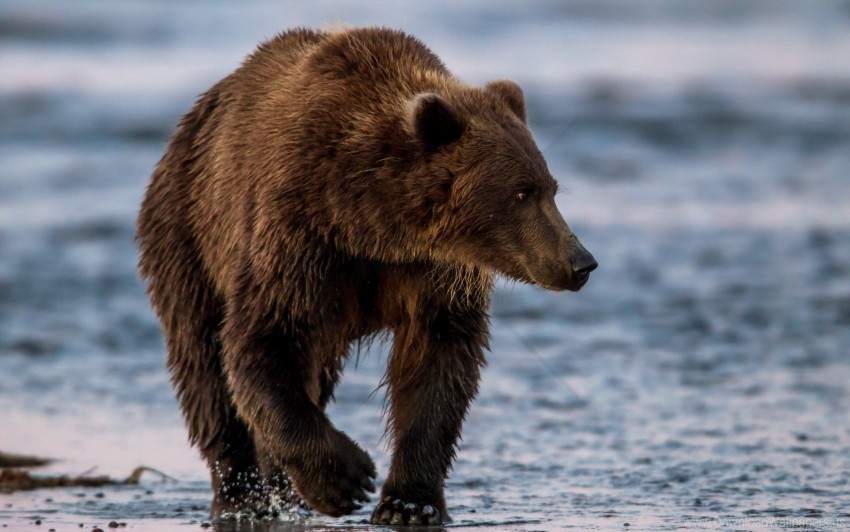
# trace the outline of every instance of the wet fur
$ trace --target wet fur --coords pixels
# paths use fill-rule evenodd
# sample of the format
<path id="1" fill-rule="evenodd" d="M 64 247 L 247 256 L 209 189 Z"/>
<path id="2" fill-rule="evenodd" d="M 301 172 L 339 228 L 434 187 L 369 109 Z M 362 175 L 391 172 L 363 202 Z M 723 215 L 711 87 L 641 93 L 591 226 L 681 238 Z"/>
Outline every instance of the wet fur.
<path id="1" fill-rule="evenodd" d="M 443 485 L 454 456 L 463 419 L 476 393 L 488 337 L 488 309 L 494 271 L 480 262 L 478 255 L 502 251 L 476 249 L 470 242 L 495 222 L 478 204 L 489 201 L 474 181 L 492 178 L 480 166 L 501 143 L 525 147 L 512 131 L 524 131 L 524 105 L 510 83 L 475 90 L 453 79 L 438 58 L 416 39 L 391 30 L 363 29 L 326 33 L 307 30 L 289 31 L 260 46 L 240 68 L 207 91 L 184 118 L 154 172 L 137 221 L 141 271 L 167 340 L 169 368 L 193 442 L 213 469 L 214 512 L 240 509 L 256 502 L 244 479 L 259 474 L 268 479 L 293 478 L 301 496 L 314 508 L 334 516 L 349 513 L 375 473 L 371 460 L 354 442 L 334 428 L 324 413 L 352 344 L 391 330 L 392 346 L 387 369 L 387 423 L 394 456 L 382 495 L 436 507 L 446 516 Z M 494 137 L 447 144 L 416 141 L 416 123 L 409 113 L 412 96 L 438 93 L 471 128 L 481 115 L 505 125 Z M 517 163 L 505 159 L 505 173 Z M 473 180 L 457 180 L 459 174 L 473 175 Z"/>

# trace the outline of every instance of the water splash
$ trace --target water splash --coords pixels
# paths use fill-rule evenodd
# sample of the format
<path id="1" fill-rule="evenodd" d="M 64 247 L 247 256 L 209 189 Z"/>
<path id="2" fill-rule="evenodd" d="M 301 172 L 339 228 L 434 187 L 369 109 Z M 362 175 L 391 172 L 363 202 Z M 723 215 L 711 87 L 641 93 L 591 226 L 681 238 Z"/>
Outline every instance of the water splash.
<path id="1" fill-rule="evenodd" d="M 220 462 L 216 461 L 213 467 L 213 474 L 218 478 L 219 496 L 227 503 L 241 506 L 237 509 L 224 511 L 215 517 L 219 521 L 279 521 L 294 524 L 300 524 L 312 514 L 304 501 L 298 496 L 290 479 L 284 474 L 280 473 L 270 477 L 265 477 L 258 470 L 238 473 L 234 478 L 230 470 L 222 470 Z M 239 496 L 231 495 L 238 492 Z M 229 483 L 224 482 L 229 478 Z"/>

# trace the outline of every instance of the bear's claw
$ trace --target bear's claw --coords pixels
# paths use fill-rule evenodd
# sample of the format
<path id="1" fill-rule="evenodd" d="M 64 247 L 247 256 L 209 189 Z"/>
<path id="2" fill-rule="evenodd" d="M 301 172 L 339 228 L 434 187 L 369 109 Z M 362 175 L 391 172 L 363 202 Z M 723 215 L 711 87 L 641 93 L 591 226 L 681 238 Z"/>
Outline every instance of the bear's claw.
<path id="1" fill-rule="evenodd" d="M 393 500 L 392 497 L 385 497 L 376 507 L 369 521 L 373 524 L 406 525 L 425 525 L 425 526 L 442 524 L 442 517 L 439 510 L 435 507 L 429 504 L 420 507 L 420 505 L 415 503 L 406 503 L 400 499 Z"/>

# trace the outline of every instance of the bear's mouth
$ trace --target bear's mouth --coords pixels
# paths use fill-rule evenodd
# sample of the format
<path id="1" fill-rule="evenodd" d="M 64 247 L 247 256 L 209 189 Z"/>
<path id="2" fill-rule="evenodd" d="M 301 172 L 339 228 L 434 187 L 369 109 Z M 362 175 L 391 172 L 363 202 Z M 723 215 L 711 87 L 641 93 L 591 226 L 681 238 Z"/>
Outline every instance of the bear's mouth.
<path id="1" fill-rule="evenodd" d="M 589 273 L 572 273 L 567 268 L 561 267 L 540 268 L 541 272 L 536 272 L 530 268 L 524 265 L 524 268 L 530 282 L 535 285 L 547 290 L 556 291 L 568 291 L 577 292 L 583 288 L 589 279 Z"/>
<path id="2" fill-rule="evenodd" d="M 513 258 L 508 261 L 507 267 L 501 267 L 497 268 L 497 271 L 509 279 L 537 286 L 546 287 L 536 279 L 531 270 L 527 265 L 525 260 L 521 257 L 517 258 Z"/>
<path id="3" fill-rule="evenodd" d="M 534 285 L 547 290 L 559 292 L 567 290 L 577 291 L 578 289 L 573 290 L 566 287 L 558 286 L 544 282 L 538 280 L 532 277 L 531 281 Z"/>

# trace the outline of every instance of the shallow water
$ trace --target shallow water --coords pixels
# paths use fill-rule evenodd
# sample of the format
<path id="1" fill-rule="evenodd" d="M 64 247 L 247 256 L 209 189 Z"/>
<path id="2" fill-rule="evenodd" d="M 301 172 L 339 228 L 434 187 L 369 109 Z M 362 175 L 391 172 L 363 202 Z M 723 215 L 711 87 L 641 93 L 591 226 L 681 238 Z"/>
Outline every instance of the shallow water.
<path id="1" fill-rule="evenodd" d="M 60 458 L 43 472 L 79 474 L 90 469 L 122 479 L 138 465 L 154 466 L 179 480 L 165 483 L 146 476 L 141 486 L 41 491 L 0 495 L 0 525 L 10 528 L 86 529 L 115 520 L 139 530 L 183 529 L 205 523 L 211 494 L 204 465 L 188 443 L 166 374 L 160 332 L 135 272 L 134 219 L 145 184 L 175 123 L 197 94 L 234 68 L 258 41 L 286 27 L 342 22 L 402 27 L 427 42 L 457 75 L 473 84 L 505 76 L 523 84 L 535 134 L 564 190 L 558 205 L 601 265 L 581 294 L 557 294 L 506 282 L 494 298 L 492 351 L 446 492 L 454 527 L 521 530 L 726 528 L 849 527 L 850 517 L 850 82 L 850 2 L 732 2 L 609 2 L 475 2 L 432 2 L 415 7 L 391 3 L 234 4 L 5 1 L 0 11 L 0 450 Z M 372 394 L 382 375 L 385 350 L 376 345 L 355 367 L 351 360 L 330 418 L 365 447 L 384 474 L 389 462 L 381 435 L 381 393 Z M 309 516 L 301 526 L 366 528 L 368 507 L 346 520 Z M 221 523 L 219 530 L 272 530 L 292 524 Z"/>

